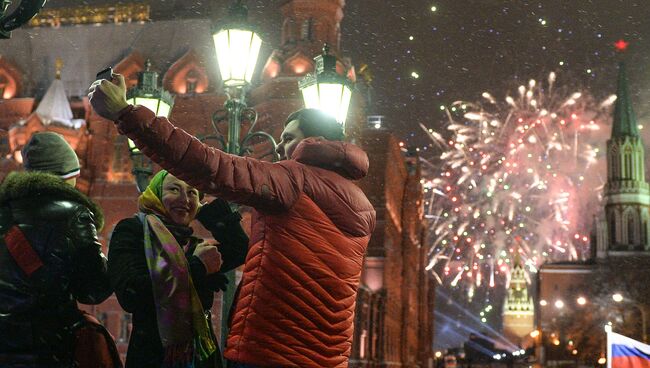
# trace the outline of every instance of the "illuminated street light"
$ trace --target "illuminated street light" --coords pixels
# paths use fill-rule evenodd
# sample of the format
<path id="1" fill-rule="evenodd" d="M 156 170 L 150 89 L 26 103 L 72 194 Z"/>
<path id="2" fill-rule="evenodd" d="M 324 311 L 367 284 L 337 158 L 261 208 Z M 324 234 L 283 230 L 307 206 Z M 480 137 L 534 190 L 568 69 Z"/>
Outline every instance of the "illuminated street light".
<path id="1" fill-rule="evenodd" d="M 352 94 L 352 82 L 346 77 L 338 74 L 336 70 L 336 65 L 337 61 L 335 56 L 329 54 L 329 47 L 326 43 L 323 48 L 323 54 L 315 57 L 316 71 L 305 76 L 299 83 L 299 87 L 302 92 L 305 107 L 318 109 L 336 118 L 339 123 L 344 127 Z"/>
<path id="2" fill-rule="evenodd" d="M 145 66 L 145 70 L 138 74 L 138 81 L 136 86 L 128 90 L 126 94 L 127 102 L 133 106 L 140 105 L 144 106 L 155 113 L 156 116 L 160 116 L 169 117 L 174 100 L 171 94 L 158 85 L 158 73 L 151 70 L 151 61 L 146 59 Z M 153 166 L 150 159 L 143 155 L 132 140 L 128 139 L 128 146 L 133 166 L 132 172 L 135 178 L 138 191 L 141 193 L 145 190 L 149 183 L 149 179 L 153 172 Z"/>
<path id="3" fill-rule="evenodd" d="M 146 107 L 158 116 L 168 117 L 174 102 L 173 96 L 158 85 L 158 73 L 151 70 L 151 60 L 145 61 L 145 70 L 138 74 L 138 82 L 136 86 L 128 90 L 126 96 L 128 103 L 135 106 L 140 105 Z"/>
<path id="4" fill-rule="evenodd" d="M 562 309 L 564 306 L 564 302 L 561 300 L 556 300 L 554 304 L 557 309 Z"/>
<path id="5" fill-rule="evenodd" d="M 581 305 L 585 305 L 587 302 L 586 298 L 581 296 L 582 297 L 577 298 L 577 304 Z"/>
<path id="6" fill-rule="evenodd" d="M 539 304 L 541 305 L 539 306 L 546 306 L 548 304 L 546 300 L 540 300 Z"/>
<path id="7" fill-rule="evenodd" d="M 616 293 L 612 295 L 612 299 L 616 302 L 622 302 L 624 299 L 621 293 Z"/>
<path id="8" fill-rule="evenodd" d="M 250 84 L 257 61 L 262 42 L 261 38 L 252 29 L 246 22 L 248 13 L 247 8 L 239 1 L 229 8 L 228 22 L 222 27 L 218 29 L 213 33 L 213 37 L 219 68 L 223 83 L 228 87 L 242 87 Z"/>

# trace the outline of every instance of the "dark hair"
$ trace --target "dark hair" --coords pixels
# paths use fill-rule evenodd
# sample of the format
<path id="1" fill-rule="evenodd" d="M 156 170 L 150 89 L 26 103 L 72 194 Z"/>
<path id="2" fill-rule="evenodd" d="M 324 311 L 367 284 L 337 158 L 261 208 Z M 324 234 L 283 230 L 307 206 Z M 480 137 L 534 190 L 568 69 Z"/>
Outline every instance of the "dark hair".
<path id="1" fill-rule="evenodd" d="M 321 136 L 330 141 L 342 141 L 345 137 L 345 135 L 341 124 L 337 122 L 335 118 L 319 110 L 310 108 L 306 108 L 290 113 L 284 124 L 285 128 L 290 121 L 298 120 L 300 129 L 306 138 L 311 137 L 316 137 Z"/>

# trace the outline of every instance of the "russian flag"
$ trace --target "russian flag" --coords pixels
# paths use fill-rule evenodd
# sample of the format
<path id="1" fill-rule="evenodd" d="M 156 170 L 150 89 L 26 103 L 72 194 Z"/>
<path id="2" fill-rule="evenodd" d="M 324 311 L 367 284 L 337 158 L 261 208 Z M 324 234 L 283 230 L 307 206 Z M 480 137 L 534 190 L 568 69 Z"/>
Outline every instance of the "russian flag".
<path id="1" fill-rule="evenodd" d="M 607 351 L 608 355 L 607 368 L 650 368 L 650 345 L 645 344 L 622 335 L 612 332 L 607 332 Z"/>

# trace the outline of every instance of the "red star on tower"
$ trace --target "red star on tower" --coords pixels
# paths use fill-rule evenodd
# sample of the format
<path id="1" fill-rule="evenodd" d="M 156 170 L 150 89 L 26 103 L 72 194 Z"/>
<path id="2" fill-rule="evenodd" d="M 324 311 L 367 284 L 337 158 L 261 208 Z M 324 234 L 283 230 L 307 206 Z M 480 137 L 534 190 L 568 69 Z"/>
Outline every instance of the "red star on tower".
<path id="1" fill-rule="evenodd" d="M 623 39 L 620 39 L 614 43 L 615 48 L 620 52 L 625 52 L 629 44 L 629 42 L 627 42 Z"/>

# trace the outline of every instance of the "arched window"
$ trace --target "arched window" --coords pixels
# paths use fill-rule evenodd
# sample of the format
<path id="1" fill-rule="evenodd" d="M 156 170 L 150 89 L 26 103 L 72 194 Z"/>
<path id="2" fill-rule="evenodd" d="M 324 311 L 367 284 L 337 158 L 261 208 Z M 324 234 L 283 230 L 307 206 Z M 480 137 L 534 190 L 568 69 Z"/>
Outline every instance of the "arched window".
<path id="1" fill-rule="evenodd" d="M 195 93 L 199 77 L 198 73 L 195 69 L 191 69 L 186 75 L 186 93 L 189 94 Z"/>
<path id="2" fill-rule="evenodd" d="M 645 175 L 643 171 L 644 163 L 644 158 L 643 160 L 644 153 L 641 146 L 639 145 L 636 150 L 635 155 L 635 168 L 637 180 L 639 180 L 643 181 L 645 177 Z"/>
<path id="3" fill-rule="evenodd" d="M 294 32 L 295 26 L 295 22 L 293 18 L 286 18 L 283 24 L 282 33 L 282 40 L 285 42 L 291 42 L 295 41 L 295 36 Z"/>
<path id="4" fill-rule="evenodd" d="M 311 40 L 312 38 L 313 18 L 309 18 L 309 19 L 304 20 L 301 27 L 301 40 Z"/>
<path id="5" fill-rule="evenodd" d="M 633 168 L 632 151 L 631 147 L 627 146 L 625 150 L 624 157 L 625 158 L 624 165 L 625 179 L 629 180 L 634 178 L 633 173 Z"/>
<path id="6" fill-rule="evenodd" d="M 616 218 L 615 213 L 611 213 L 609 217 L 608 222 L 609 238 L 610 236 L 609 242 L 611 245 L 615 245 L 619 243 L 620 243 L 620 239 L 617 238 L 616 233 L 617 235 L 616 226 Z"/>
<path id="7" fill-rule="evenodd" d="M 626 211 L 623 217 L 623 223 L 624 227 L 623 236 L 623 243 L 630 245 L 638 245 L 640 242 L 640 231 L 639 220 L 637 211 L 633 209 L 628 209 L 630 210 Z"/>

